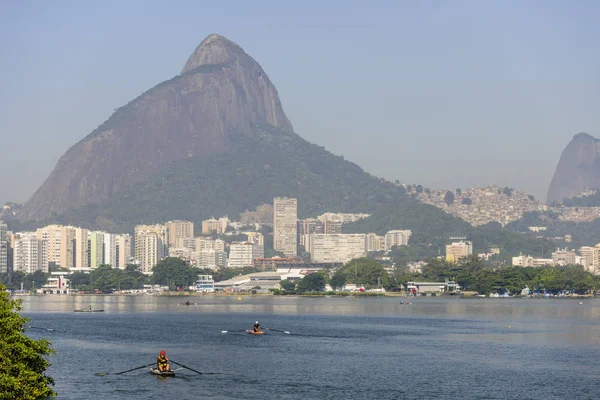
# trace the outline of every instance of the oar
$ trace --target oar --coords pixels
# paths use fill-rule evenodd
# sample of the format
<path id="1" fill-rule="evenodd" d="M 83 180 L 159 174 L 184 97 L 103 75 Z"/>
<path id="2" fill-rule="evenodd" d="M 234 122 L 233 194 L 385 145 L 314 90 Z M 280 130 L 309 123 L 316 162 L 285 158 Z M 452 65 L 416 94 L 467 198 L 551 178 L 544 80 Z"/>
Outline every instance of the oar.
<path id="1" fill-rule="evenodd" d="M 153 365 L 156 363 L 151 363 L 153 364 L 148 364 L 144 365 L 134 368 L 124 371 L 116 373 L 113 375 L 118 375 L 122 374 L 136 370 L 148 367 Z"/>
<path id="2" fill-rule="evenodd" d="M 290 334 L 290 332 L 288 331 L 273 329 L 269 328 L 265 328 L 265 330 L 275 331 L 276 332 L 280 332 L 286 334 Z"/>
<path id="3" fill-rule="evenodd" d="M 246 332 L 246 330 L 238 330 L 230 331 L 225 330 L 221 331 L 222 334 L 229 333 L 244 332 Z"/>
<path id="4" fill-rule="evenodd" d="M 198 374 L 205 374 L 209 375 L 218 374 L 223 374 L 221 373 L 204 373 L 191 368 L 185 365 L 179 363 L 172 360 L 169 361 L 175 364 L 180 366 Z"/>
<path id="5" fill-rule="evenodd" d="M 51 328 L 47 328 L 32 326 L 27 326 L 27 328 L 32 329 L 36 329 L 49 331 L 51 332 L 55 330 Z"/>

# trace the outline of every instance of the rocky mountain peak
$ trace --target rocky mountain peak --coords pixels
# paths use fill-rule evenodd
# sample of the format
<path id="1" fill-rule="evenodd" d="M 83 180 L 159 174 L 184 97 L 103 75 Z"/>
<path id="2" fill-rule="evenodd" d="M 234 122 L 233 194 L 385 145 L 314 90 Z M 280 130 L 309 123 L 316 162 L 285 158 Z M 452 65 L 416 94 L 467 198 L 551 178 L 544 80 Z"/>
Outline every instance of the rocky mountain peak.
<path id="1" fill-rule="evenodd" d="M 216 34 L 211 34 L 201 42 L 190 56 L 180 74 L 188 73 L 203 65 L 225 65 L 232 66 L 237 62 L 252 62 L 256 63 L 249 55 L 245 53 L 243 49 L 233 42 L 223 36 Z"/>
<path id="2" fill-rule="evenodd" d="M 553 177 L 549 187 L 547 198 L 547 203 L 559 202 L 566 198 L 586 191 L 592 189 L 596 189 L 600 188 L 600 140 L 584 132 L 580 132 L 574 136 L 570 142 L 563 151 L 560 158 Z"/>

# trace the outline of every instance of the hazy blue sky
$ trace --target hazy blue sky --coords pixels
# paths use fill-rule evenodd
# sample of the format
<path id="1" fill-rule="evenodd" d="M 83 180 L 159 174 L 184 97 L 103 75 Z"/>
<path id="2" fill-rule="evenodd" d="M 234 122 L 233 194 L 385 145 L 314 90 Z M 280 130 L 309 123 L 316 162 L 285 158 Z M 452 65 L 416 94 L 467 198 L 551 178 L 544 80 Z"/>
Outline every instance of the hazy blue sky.
<path id="1" fill-rule="evenodd" d="M 224 1 L 41 1 L 5 0 L 0 3 L 0 201 L 25 201 L 49 174 L 61 154 L 109 117 L 112 111 L 158 83 L 177 75 L 194 48 L 210 33 L 220 33 L 238 44 L 261 64 L 277 88 L 286 112 L 298 134 L 352 161 L 376 175 L 437 188 L 501 184 L 525 190 L 543 199 L 560 152 L 575 133 L 583 131 L 600 136 L 600 51 L 600 1 L 435 1 Z"/>

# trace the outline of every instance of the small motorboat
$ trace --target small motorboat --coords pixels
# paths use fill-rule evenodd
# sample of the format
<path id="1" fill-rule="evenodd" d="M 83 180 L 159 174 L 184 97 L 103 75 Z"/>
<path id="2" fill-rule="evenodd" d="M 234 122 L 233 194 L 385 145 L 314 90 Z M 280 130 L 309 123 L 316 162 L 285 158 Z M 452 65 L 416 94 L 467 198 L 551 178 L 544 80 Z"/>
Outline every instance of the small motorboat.
<path id="1" fill-rule="evenodd" d="M 150 370 L 150 373 L 154 375 L 168 377 L 173 377 L 175 376 L 175 372 L 171 370 L 167 371 L 159 371 L 158 369 L 154 368 Z"/>
<path id="2" fill-rule="evenodd" d="M 252 330 L 246 330 L 246 333 L 254 335 L 263 335 L 264 333 L 265 332 L 261 331 L 256 332 Z"/>
<path id="3" fill-rule="evenodd" d="M 102 309 L 75 309 L 74 312 L 104 312 L 104 310 Z"/>

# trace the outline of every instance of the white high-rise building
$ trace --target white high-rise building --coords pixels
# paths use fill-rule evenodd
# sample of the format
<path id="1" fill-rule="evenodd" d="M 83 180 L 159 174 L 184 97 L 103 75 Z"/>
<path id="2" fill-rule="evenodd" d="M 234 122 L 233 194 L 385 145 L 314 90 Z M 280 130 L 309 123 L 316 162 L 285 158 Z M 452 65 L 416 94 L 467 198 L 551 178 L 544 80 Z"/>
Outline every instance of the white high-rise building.
<path id="1" fill-rule="evenodd" d="M 116 236 L 116 264 L 113 266 L 120 269 L 125 269 L 126 265 L 130 263 L 131 257 L 131 236 L 128 234 L 121 234 Z"/>
<path id="2" fill-rule="evenodd" d="M 413 232 L 409 230 L 393 230 L 389 231 L 385 234 L 385 249 L 390 250 L 396 246 L 407 246 L 409 239 Z"/>
<path id="3" fill-rule="evenodd" d="M 297 254 L 297 219 L 297 199 L 293 198 L 278 198 L 280 197 L 274 199 L 274 249 L 281 252 L 287 257 L 295 257 Z"/>
<path id="4" fill-rule="evenodd" d="M 311 255 L 312 262 L 346 263 L 353 259 L 364 257 L 366 253 L 366 234 L 314 234 L 305 235 L 305 245 L 307 250 Z"/>
<path id="5" fill-rule="evenodd" d="M 147 274 L 151 274 L 154 266 L 166 256 L 166 228 L 162 225 L 138 225 L 135 229 L 135 258 L 139 263 L 141 271 Z"/>
<path id="6" fill-rule="evenodd" d="M 8 242 L 7 238 L 8 228 L 6 224 L 0 222 L 0 273 L 8 273 Z"/>
<path id="7" fill-rule="evenodd" d="M 114 268 L 118 268 L 117 255 L 117 234 L 104 233 L 103 242 L 103 263 L 111 266 Z"/>
<path id="8" fill-rule="evenodd" d="M 85 269 L 89 268 L 89 248 L 88 235 L 89 233 L 87 229 L 79 228 L 74 228 L 75 241 L 74 250 L 74 263 L 73 267 L 77 269 Z"/>
<path id="9" fill-rule="evenodd" d="M 253 260 L 256 258 L 263 258 L 265 253 L 261 254 L 260 253 L 261 246 L 257 246 L 250 242 L 242 242 L 238 243 L 231 243 L 228 263 L 228 267 L 233 268 L 240 268 L 254 265 L 253 264 Z"/>
<path id="10" fill-rule="evenodd" d="M 48 272 L 48 264 L 46 255 L 44 253 L 43 241 L 38 239 L 36 233 L 32 232 L 23 232 L 15 235 L 14 248 L 14 271 L 21 271 L 28 274 L 32 273 L 38 270 L 45 272 Z"/>

